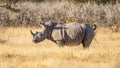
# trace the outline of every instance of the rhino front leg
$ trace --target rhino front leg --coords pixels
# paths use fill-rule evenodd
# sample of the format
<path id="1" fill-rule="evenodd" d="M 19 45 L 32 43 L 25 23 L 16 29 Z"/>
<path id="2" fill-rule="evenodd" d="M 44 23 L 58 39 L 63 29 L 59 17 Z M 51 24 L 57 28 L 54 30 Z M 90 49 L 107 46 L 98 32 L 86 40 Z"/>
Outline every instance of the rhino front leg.
<path id="1" fill-rule="evenodd" d="M 63 47 L 64 44 L 63 41 L 60 40 L 55 42 L 57 43 L 56 44 L 60 46 L 58 47 Z"/>

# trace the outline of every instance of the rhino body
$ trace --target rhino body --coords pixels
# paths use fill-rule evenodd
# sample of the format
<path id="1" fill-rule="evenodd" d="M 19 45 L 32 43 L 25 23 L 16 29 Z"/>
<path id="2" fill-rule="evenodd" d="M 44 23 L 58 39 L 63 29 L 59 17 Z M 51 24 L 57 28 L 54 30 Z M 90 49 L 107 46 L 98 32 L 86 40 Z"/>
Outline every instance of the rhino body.
<path id="1" fill-rule="evenodd" d="M 48 22 L 43 24 L 42 25 L 42 31 L 40 32 L 33 33 L 31 30 L 31 32 L 33 36 L 33 41 L 36 43 L 40 42 L 47 38 L 48 39 L 54 42 L 60 46 L 69 45 L 74 45 L 72 44 L 79 45 L 81 43 L 82 43 L 84 48 L 89 47 L 94 37 L 94 31 L 96 28 L 96 26 L 92 27 L 88 24 L 80 23 L 73 23 L 65 24 L 52 22 Z"/>

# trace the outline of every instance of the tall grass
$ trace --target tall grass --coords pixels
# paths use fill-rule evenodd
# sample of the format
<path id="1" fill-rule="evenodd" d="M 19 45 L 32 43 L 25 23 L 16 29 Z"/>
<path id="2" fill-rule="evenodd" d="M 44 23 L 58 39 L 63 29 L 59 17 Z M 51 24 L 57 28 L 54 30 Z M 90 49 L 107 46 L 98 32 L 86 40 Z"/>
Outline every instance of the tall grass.
<path id="1" fill-rule="evenodd" d="M 101 5 L 103 4 L 99 5 L 98 5 L 94 3 L 85 3 L 75 4 L 71 2 L 65 1 L 67 2 L 47 2 L 35 3 L 27 2 L 21 3 L 17 3 L 17 7 L 15 7 L 20 9 L 20 12 L 15 12 L 14 10 L 14 12 L 10 10 L 3 7 L 0 7 L 0 26 L 40 26 L 40 22 L 45 22 L 50 20 L 53 21 L 65 23 L 76 22 L 90 23 L 91 24 L 95 23 L 101 26 L 120 26 L 120 4 L 110 5 L 112 4 Z"/>
<path id="2" fill-rule="evenodd" d="M 64 46 L 63 48 L 57 47 L 59 46 L 47 39 L 37 44 L 36 44 L 32 42 L 32 37 L 29 30 L 31 29 L 34 31 L 39 30 L 39 28 L 25 28 L 17 27 L 19 28 L 10 27 L 6 29 L 0 29 L 0 68 L 120 68 L 120 32 L 116 33 L 117 32 L 112 32 L 110 29 L 106 28 L 98 28 L 96 31 L 96 37 L 95 35 L 96 40 L 93 40 L 91 44 L 89 49 L 83 49 L 82 45 L 76 46 Z M 4 32 L 4 33 L 2 32 L 3 30 Z"/>

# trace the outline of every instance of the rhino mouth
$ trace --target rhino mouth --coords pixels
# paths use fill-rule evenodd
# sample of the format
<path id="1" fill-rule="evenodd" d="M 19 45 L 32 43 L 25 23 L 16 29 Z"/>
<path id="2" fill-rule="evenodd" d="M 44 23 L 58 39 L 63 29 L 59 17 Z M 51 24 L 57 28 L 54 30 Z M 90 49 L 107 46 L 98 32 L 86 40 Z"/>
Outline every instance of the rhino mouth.
<path id="1" fill-rule="evenodd" d="M 32 41 L 35 43 L 39 43 L 39 41 Z"/>
<path id="2" fill-rule="evenodd" d="M 35 40 L 32 41 L 35 43 L 39 43 L 41 41 Z"/>
<path id="3" fill-rule="evenodd" d="M 41 40 L 33 40 L 34 43 L 38 43 L 43 41 L 45 39 Z"/>

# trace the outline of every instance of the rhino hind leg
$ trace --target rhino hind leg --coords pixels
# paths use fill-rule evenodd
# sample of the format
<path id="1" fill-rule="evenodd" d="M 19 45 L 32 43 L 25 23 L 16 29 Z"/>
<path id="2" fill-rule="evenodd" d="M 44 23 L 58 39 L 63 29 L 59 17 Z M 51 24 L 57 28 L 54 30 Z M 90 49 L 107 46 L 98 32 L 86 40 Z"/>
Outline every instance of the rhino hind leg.
<path id="1" fill-rule="evenodd" d="M 88 48 L 90 45 L 94 37 L 94 35 L 92 34 L 87 33 L 84 37 L 82 43 L 84 48 Z"/>
<path id="2" fill-rule="evenodd" d="M 83 39 L 82 43 L 84 48 L 88 48 L 90 45 L 94 37 L 94 35 L 92 34 L 87 33 Z"/>
<path id="3" fill-rule="evenodd" d="M 92 41 L 92 39 L 88 39 L 90 40 L 84 40 L 82 43 L 84 48 L 89 48 L 90 45 Z"/>
<path id="4" fill-rule="evenodd" d="M 87 28 L 85 34 L 83 38 L 82 43 L 84 48 L 88 48 L 90 45 L 94 37 L 94 32 L 92 28 L 88 25 L 86 26 Z"/>

